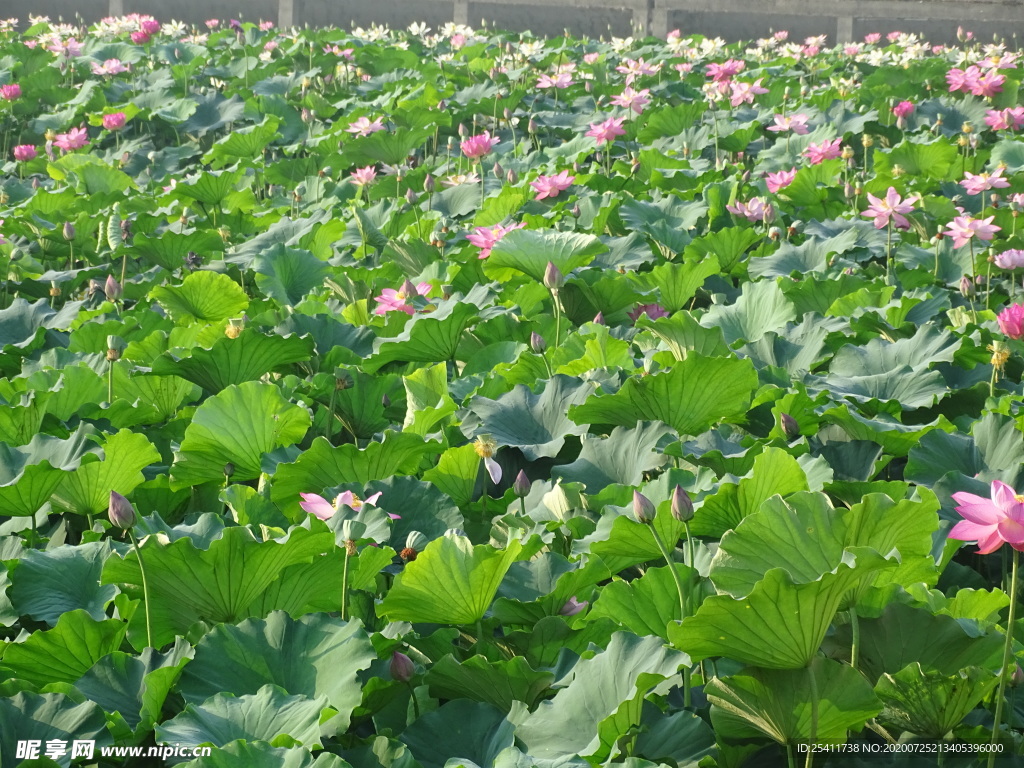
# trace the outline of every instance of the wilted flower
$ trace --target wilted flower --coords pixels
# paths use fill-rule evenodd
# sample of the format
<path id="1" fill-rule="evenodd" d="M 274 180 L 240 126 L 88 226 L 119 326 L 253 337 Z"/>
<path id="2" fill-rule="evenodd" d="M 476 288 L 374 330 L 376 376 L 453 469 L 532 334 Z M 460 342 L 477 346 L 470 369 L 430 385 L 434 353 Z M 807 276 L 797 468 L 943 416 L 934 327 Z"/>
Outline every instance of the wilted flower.
<path id="1" fill-rule="evenodd" d="M 116 527 L 123 530 L 127 530 L 133 527 L 136 521 L 136 514 L 132 505 L 126 497 L 112 490 L 110 493 L 108 509 L 108 516 L 112 524 Z"/>
<path id="2" fill-rule="evenodd" d="M 1009 338 L 1017 340 L 1024 338 L 1024 305 L 1015 303 L 1005 308 L 997 317 L 997 322 L 1001 331 Z"/>
<path id="3" fill-rule="evenodd" d="M 477 455 L 484 461 L 485 467 L 492 481 L 496 484 L 501 481 L 502 473 L 500 465 L 492 458 L 498 447 L 496 442 L 491 438 L 487 436 L 479 436 L 474 444 L 474 449 Z"/>
<path id="4" fill-rule="evenodd" d="M 949 534 L 949 538 L 965 541 L 977 541 L 979 554 L 987 554 L 995 551 L 1005 542 L 1020 551 L 1024 551 L 1024 497 L 1002 481 L 992 481 L 990 500 L 964 491 L 951 495 L 958 504 L 956 511 L 966 519 L 954 525 Z"/>

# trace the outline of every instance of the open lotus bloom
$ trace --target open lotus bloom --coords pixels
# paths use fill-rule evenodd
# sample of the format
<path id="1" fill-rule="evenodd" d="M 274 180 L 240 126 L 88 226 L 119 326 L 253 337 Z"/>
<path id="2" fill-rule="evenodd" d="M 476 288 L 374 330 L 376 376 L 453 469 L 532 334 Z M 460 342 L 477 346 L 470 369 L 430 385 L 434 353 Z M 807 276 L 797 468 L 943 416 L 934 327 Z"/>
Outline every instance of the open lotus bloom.
<path id="1" fill-rule="evenodd" d="M 330 519 L 343 505 L 357 511 L 364 505 L 369 505 L 373 506 L 383 493 L 378 492 L 361 500 L 351 491 L 345 491 L 337 496 L 333 503 L 318 494 L 299 493 L 303 500 L 300 504 L 302 509 L 313 514 L 318 518 L 322 520 Z M 400 519 L 399 515 L 388 513 L 391 519 Z"/>
<path id="2" fill-rule="evenodd" d="M 970 493 L 962 492 L 951 495 L 958 504 L 955 510 L 966 519 L 953 526 L 948 538 L 978 542 L 978 554 L 987 554 L 996 551 L 1005 542 L 1020 551 L 1024 551 L 1024 495 L 1017 494 L 1013 488 L 996 479 L 991 486 L 991 498 L 987 499 Z"/>

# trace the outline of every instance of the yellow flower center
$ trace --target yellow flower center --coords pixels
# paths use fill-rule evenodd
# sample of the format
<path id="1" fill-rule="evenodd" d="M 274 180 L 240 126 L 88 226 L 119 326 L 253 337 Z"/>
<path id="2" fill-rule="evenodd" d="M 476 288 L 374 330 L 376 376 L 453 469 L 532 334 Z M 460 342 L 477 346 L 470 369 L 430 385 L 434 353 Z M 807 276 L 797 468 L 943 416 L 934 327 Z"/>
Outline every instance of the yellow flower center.
<path id="1" fill-rule="evenodd" d="M 354 510 L 358 511 L 361 507 L 363 503 L 358 497 L 352 494 L 352 500 L 347 505 Z M 343 503 L 342 498 L 345 494 L 339 494 L 334 501 L 334 506 L 337 510 Z"/>

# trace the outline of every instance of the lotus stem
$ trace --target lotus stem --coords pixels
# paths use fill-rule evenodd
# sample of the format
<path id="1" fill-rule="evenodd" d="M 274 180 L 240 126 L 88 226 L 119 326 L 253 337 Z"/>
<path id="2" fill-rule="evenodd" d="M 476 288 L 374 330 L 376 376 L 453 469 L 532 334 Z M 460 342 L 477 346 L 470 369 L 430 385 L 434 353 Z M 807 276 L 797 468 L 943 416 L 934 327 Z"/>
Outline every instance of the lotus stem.
<path id="1" fill-rule="evenodd" d="M 805 764 L 805 768 L 811 768 L 813 761 L 813 749 L 816 743 L 817 736 L 819 709 L 819 696 L 816 678 L 813 666 L 814 660 L 813 657 L 807 668 L 811 693 L 811 725 L 809 737 L 809 746 L 806 757 Z"/>
<path id="2" fill-rule="evenodd" d="M 649 526 L 655 542 L 662 556 L 665 560 L 675 585 L 678 594 L 680 611 L 680 621 L 685 620 L 687 613 L 687 603 L 686 594 L 680 577 L 666 545 L 662 540 L 652 521 Z M 690 670 L 688 666 L 684 671 L 684 706 L 688 708 L 692 702 L 690 675 Z"/>
<path id="3" fill-rule="evenodd" d="M 851 656 L 851 666 L 856 670 L 858 660 L 860 644 L 860 631 L 858 614 L 855 607 L 851 607 L 849 611 L 849 615 L 852 633 Z"/>
<path id="4" fill-rule="evenodd" d="M 1014 548 L 1012 552 L 1009 614 L 1007 623 L 1000 677 L 996 695 L 996 705 L 992 729 L 991 748 L 988 755 L 987 768 L 993 768 L 995 763 L 996 749 L 1001 724 L 1005 690 L 1012 656 L 1013 636 L 1013 629 L 1016 618 L 1016 601 L 1019 554 L 1018 550 Z"/>
<path id="5" fill-rule="evenodd" d="M 355 541 L 351 540 L 347 540 L 344 547 L 342 583 L 342 590 L 340 612 L 340 617 L 343 621 L 347 621 L 347 603 L 348 581 L 349 564 L 350 554 L 354 554 L 355 546 Z"/>
<path id="6" fill-rule="evenodd" d="M 146 628 L 147 638 L 147 647 L 155 648 L 152 637 L 151 607 L 149 590 L 143 557 L 137 540 L 133 532 L 129 528 L 128 533 L 131 539 L 134 550 L 138 559 L 143 590 Z"/>

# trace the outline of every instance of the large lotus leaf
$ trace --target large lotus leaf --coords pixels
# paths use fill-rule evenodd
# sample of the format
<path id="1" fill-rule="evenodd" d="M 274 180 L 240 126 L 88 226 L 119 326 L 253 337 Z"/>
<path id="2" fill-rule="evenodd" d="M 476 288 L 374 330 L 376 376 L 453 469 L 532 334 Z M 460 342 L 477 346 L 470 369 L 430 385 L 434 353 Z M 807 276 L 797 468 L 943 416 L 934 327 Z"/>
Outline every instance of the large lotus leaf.
<path id="1" fill-rule="evenodd" d="M 377 656 L 360 622 L 356 620 L 347 622 L 322 614 L 313 614 L 294 619 L 281 611 L 274 611 L 264 620 L 250 619 L 238 625 L 221 624 L 205 635 L 196 646 L 194 660 L 186 667 L 178 688 L 187 702 L 198 704 L 221 692 L 237 695 L 256 694 L 264 685 L 273 684 L 290 694 L 300 694 L 312 698 L 323 696 L 332 707 L 344 716 L 341 726 L 347 727 L 349 715 L 361 700 L 361 688 L 358 678 L 359 671 L 366 669 Z"/>
<path id="2" fill-rule="evenodd" d="M 48 400 L 51 396 L 50 392 L 31 391 L 23 394 L 19 392 L 0 392 L 0 442 L 18 446 L 26 444 L 40 433 L 43 420 L 46 416 Z M 0 379 L 0 386 L 5 382 Z"/>
<path id="3" fill-rule="evenodd" d="M 139 233 L 133 236 L 132 246 L 146 261 L 172 272 L 184 267 L 189 252 L 204 254 L 223 251 L 225 241 L 215 232 L 206 230 L 190 232 L 187 234 L 170 231 L 154 234 Z"/>
<path id="4" fill-rule="evenodd" d="M 528 460 L 554 457 L 559 453 L 568 435 L 584 435 L 587 430 L 586 425 L 578 425 L 569 420 L 567 412 L 570 407 L 583 403 L 595 389 L 596 385 L 563 375 L 556 375 L 545 384 L 542 394 L 533 394 L 527 386 L 519 385 L 496 400 L 480 396 L 473 398 L 468 407 L 471 415 L 463 420 L 463 432 L 471 438 L 484 434 L 490 435 L 499 445 L 518 448 Z"/>
<path id="5" fill-rule="evenodd" d="M 678 668 L 690 662 L 686 655 L 666 648 L 660 639 L 655 637 L 641 638 L 627 632 L 616 632 L 606 648 L 591 658 L 577 662 L 571 682 L 551 699 L 543 702 L 516 730 L 516 738 L 524 743 L 530 755 L 541 760 L 552 760 L 577 755 L 588 755 L 600 749 L 599 723 L 619 713 L 639 716 L 638 697 L 641 703 L 644 695 L 662 681 L 675 675 Z"/>
<path id="6" fill-rule="evenodd" d="M 4 647 L 0 670 L 8 676 L 18 678 L 40 686 L 56 682 L 73 682 L 79 678 L 98 660 L 119 648 L 124 638 L 127 627 L 123 621 L 111 619 L 96 622 L 83 610 L 75 610 L 62 615 L 54 628 L 33 633 L 22 642 L 9 644 Z"/>
<path id="7" fill-rule="evenodd" d="M 46 406 L 47 413 L 62 421 L 68 421 L 86 404 L 92 405 L 105 401 L 107 393 L 107 382 L 88 363 L 84 362 L 76 365 L 68 365 L 60 369 L 50 369 L 38 370 L 22 380 L 28 390 L 46 391 L 50 393 Z"/>
<path id="8" fill-rule="evenodd" d="M 737 483 L 722 483 L 716 493 L 705 498 L 701 507 L 697 510 L 690 528 L 694 535 L 721 536 L 727 531 L 738 526 L 745 517 L 756 512 L 764 501 L 777 494 L 784 496 L 809 489 L 806 473 L 797 460 L 780 448 L 768 447 L 755 458 L 751 471 Z"/>
<path id="9" fill-rule="evenodd" d="M 104 620 L 106 606 L 117 594 L 116 586 L 99 584 L 103 563 L 112 550 L 108 541 L 84 543 L 76 546 L 65 545 L 45 551 L 28 549 L 21 557 L 14 575 L 11 599 L 19 615 L 26 615 L 54 626 L 63 614 L 78 609 L 86 611 L 94 620 Z"/>
<path id="10" fill-rule="evenodd" d="M 171 470 L 172 487 L 177 489 L 223 479 L 226 465 L 233 464 L 235 481 L 254 479 L 261 475 L 263 455 L 280 447 L 294 444 L 303 438 L 312 423 L 309 413 L 305 408 L 290 403 L 275 384 L 246 382 L 239 385 L 232 385 L 207 400 L 197 409 L 181 443 Z"/>
<path id="11" fill-rule="evenodd" d="M 180 676 L 183 667 L 191 656 L 191 647 L 179 638 L 173 647 L 162 655 L 152 648 L 147 648 L 138 656 L 116 651 L 99 660 L 75 684 L 76 689 L 111 715 L 117 712 L 138 739 L 149 733 L 157 721 L 161 719 L 164 702 Z"/>
<path id="12" fill-rule="evenodd" d="M 327 417 L 335 419 L 331 431 L 347 432 L 356 438 L 367 439 L 389 426 L 391 422 L 384 414 L 383 398 L 394 386 L 393 377 L 371 375 L 358 370 L 349 371 L 350 383 L 345 389 L 336 390 L 337 379 L 333 376 L 324 377 L 332 393 L 327 396 L 333 405 L 333 414 Z M 324 391 L 320 388 L 321 403 Z"/>
<path id="13" fill-rule="evenodd" d="M 321 751 L 315 758 L 307 749 L 296 747 L 273 747 L 263 741 L 236 741 L 220 748 L 214 749 L 209 756 L 198 758 L 182 765 L 182 768 L 353 768 L 350 764 L 336 755 Z"/>
<path id="14" fill-rule="evenodd" d="M 150 294 L 151 298 L 160 304 L 178 324 L 188 324 L 199 321 L 215 323 L 240 315 L 248 305 L 249 300 L 243 289 L 227 275 L 210 271 L 197 271 L 187 276 L 179 286 L 160 285 L 153 289 Z"/>
<path id="15" fill-rule="evenodd" d="M 424 681 L 429 687 L 431 695 L 441 699 L 469 699 L 490 704 L 504 712 L 509 711 L 515 702 L 522 702 L 531 708 L 548 691 L 555 679 L 554 673 L 546 670 L 534 670 L 524 657 L 516 656 L 508 660 L 489 661 L 481 655 L 472 656 L 460 663 L 452 654 L 448 654 L 433 664 L 427 672 Z"/>
<path id="16" fill-rule="evenodd" d="M 719 421 L 739 419 L 745 415 L 758 384 L 755 369 L 749 360 L 720 357 L 703 357 L 692 353 L 668 371 L 647 376 L 629 378 L 615 395 L 595 395 L 583 404 L 569 407 L 570 418 L 578 424 L 607 424 L 632 427 L 637 421 L 656 420 L 666 423 L 682 435 L 699 435 Z"/>
<path id="17" fill-rule="evenodd" d="M 345 146 L 345 156 L 349 162 L 364 165 L 379 162 L 397 166 L 407 160 L 409 155 L 417 149 L 432 132 L 421 128 L 413 130 L 407 129 L 375 132 L 365 137 L 358 138 Z"/>
<path id="18" fill-rule="evenodd" d="M 920 327 L 913 337 L 900 339 L 894 342 L 878 338 L 873 339 L 862 346 L 847 344 L 838 351 L 833 358 L 830 369 L 833 374 L 849 376 L 863 376 L 889 373 L 899 370 L 905 365 L 917 371 L 937 362 L 952 362 L 962 342 L 947 331 L 929 323 Z"/>
<path id="19" fill-rule="evenodd" d="M 278 135 L 279 118 L 268 114 L 261 124 L 232 131 L 225 137 L 218 140 L 202 158 L 202 162 L 220 168 L 231 164 L 240 159 L 251 160 L 261 153 Z M 206 52 L 205 47 L 199 51 Z"/>
<path id="20" fill-rule="evenodd" d="M 502 579 L 519 554 L 522 545 L 514 540 L 502 551 L 486 545 L 473 546 L 465 536 L 447 535 L 433 541 L 412 561 L 408 563 L 378 608 L 378 613 L 393 621 L 465 625 L 472 624 L 482 618 L 493 600 Z"/>
<path id="21" fill-rule="evenodd" d="M 256 273 L 256 284 L 263 293 L 283 306 L 295 306 L 312 290 L 323 285 L 323 280 L 327 273 L 327 265 L 307 250 L 289 248 L 279 242 L 254 258 L 251 267 Z"/>
<path id="22" fill-rule="evenodd" d="M 54 311 L 49 305 L 46 299 L 41 299 L 31 304 L 23 298 L 15 298 L 10 305 L 0 311 L 0 351 L 12 346 L 26 351 L 35 347 L 45 334 L 46 329 L 64 326 L 55 323 L 56 318 L 63 314 Z M 76 315 L 80 304 L 76 302 L 72 304 Z"/>
<path id="23" fill-rule="evenodd" d="M 593 617 L 606 616 L 630 631 L 642 636 L 653 635 L 668 640 L 667 626 L 672 622 L 683 620 L 683 615 L 676 587 L 669 568 L 666 566 L 647 570 L 642 577 L 631 582 L 615 581 L 603 587 L 600 594 L 591 611 Z M 691 595 L 701 586 L 698 571 L 680 563 L 672 563 L 684 586 L 685 594 Z"/>
<path id="24" fill-rule="evenodd" d="M 875 150 L 873 163 L 877 172 L 881 174 L 892 175 L 892 169 L 899 164 L 904 173 L 911 174 L 913 178 L 945 179 L 957 159 L 956 147 L 944 140 L 939 140 L 928 143 L 923 143 L 907 139 L 888 152 Z M 940 108 L 945 113 L 944 118 L 956 121 L 954 116 L 950 116 L 948 110 Z M 923 103 L 921 108 L 927 108 Z"/>
<path id="25" fill-rule="evenodd" d="M 259 379 L 265 374 L 276 369 L 309 359 L 313 351 L 313 340 L 289 336 L 270 335 L 255 329 L 245 329 L 234 339 L 225 336 L 217 340 L 210 349 L 194 346 L 187 357 L 180 357 L 171 352 L 166 352 L 152 362 L 152 374 L 164 376 L 177 376 L 200 385 L 209 392 L 216 393 L 231 385 Z"/>
<path id="26" fill-rule="evenodd" d="M 200 705 L 188 704 L 179 715 L 156 726 L 156 740 L 160 743 L 222 746 L 236 740 L 263 741 L 284 746 L 292 746 L 297 743 L 312 748 L 321 748 L 319 724 L 321 713 L 328 705 L 325 697 L 311 698 L 299 695 L 289 695 L 277 686 L 265 685 L 257 693 L 235 697 L 229 694 L 219 693 Z"/>
<path id="27" fill-rule="evenodd" d="M 744 518 L 734 530 L 726 532 L 711 567 L 710 577 L 720 591 L 739 597 L 748 595 L 765 573 L 776 567 L 785 568 L 796 583 L 812 582 L 838 566 L 847 548 L 867 547 L 886 557 L 896 553 L 902 563 L 895 571 L 884 574 L 886 582 L 907 585 L 923 580 L 920 561 L 926 558 L 931 566 L 932 535 L 938 525 L 937 503 L 907 500 L 893 501 L 883 494 L 869 494 L 851 508 L 836 510 L 824 493 L 797 493 L 784 500 L 777 496 L 767 500 L 758 511 Z"/>
<path id="28" fill-rule="evenodd" d="M 439 363 L 432 366 L 424 366 L 403 377 L 407 403 L 406 415 L 403 424 L 403 431 L 421 435 L 426 435 L 445 417 L 454 413 L 458 409 L 449 393 L 447 367 L 446 363 Z"/>
<path id="29" fill-rule="evenodd" d="M 589 494 L 596 494 L 609 485 L 618 484 L 634 486 L 641 483 L 646 472 L 659 468 L 665 463 L 666 458 L 655 450 L 664 436 L 672 434 L 672 430 L 664 424 L 656 422 L 642 422 L 633 429 L 616 427 L 607 438 L 587 437 L 583 439 L 579 458 L 570 464 L 558 466 L 552 470 L 552 477 L 559 477 L 571 482 L 580 482 L 584 484 Z"/>
<path id="30" fill-rule="evenodd" d="M 98 452 L 100 447 L 88 438 L 98 433 L 91 425 L 83 425 L 65 441 L 49 435 L 37 434 L 26 446 L 12 447 L 0 442 L 0 514 L 11 516 L 29 516 L 35 514 L 50 497 L 64 476 L 61 470 L 71 471 L 77 468 L 86 454 Z"/>
<path id="31" fill-rule="evenodd" d="M 548 263 L 552 263 L 565 275 L 580 267 L 587 265 L 598 255 L 607 251 L 608 247 L 591 234 L 524 229 L 509 232 L 493 247 L 489 256 L 483 265 L 484 274 L 488 277 L 503 283 L 520 276 L 525 275 L 541 283 Z"/>
<path id="32" fill-rule="evenodd" d="M 886 726 L 911 733 L 919 737 L 938 741 L 955 728 L 995 687 L 1000 677 L 991 671 L 969 666 L 950 676 L 924 672 L 919 663 L 912 663 L 895 674 L 884 674 L 874 690 L 886 705 L 878 720 Z"/>
<path id="33" fill-rule="evenodd" d="M 930 407 L 949 394 L 950 390 L 944 378 L 938 371 L 914 369 L 906 365 L 888 372 L 865 375 L 839 375 L 831 373 L 821 379 L 819 389 L 830 392 L 834 396 L 847 397 L 859 402 L 874 400 L 898 402 L 905 410 Z"/>
<path id="34" fill-rule="evenodd" d="M 794 669 L 806 666 L 816 654 L 846 594 L 861 584 L 874 578 L 875 572 L 889 564 L 880 556 L 861 550 L 856 557 L 848 553 L 840 566 L 814 582 L 797 584 L 782 567 L 770 570 L 746 597 L 738 600 L 724 594 L 705 599 L 696 614 L 679 625 L 670 625 L 669 632 L 672 644 L 688 653 L 696 660 L 719 655 L 747 664 L 774 669 Z"/>
<path id="35" fill-rule="evenodd" d="M 979 634 L 972 622 L 959 620 L 947 615 L 933 615 L 930 611 L 894 602 L 887 606 L 879 618 L 859 619 L 860 641 L 857 666 L 870 680 L 877 680 L 884 674 L 895 674 L 910 664 L 918 663 L 927 674 L 936 673 L 942 676 L 954 676 L 962 669 L 973 666 L 994 672 L 1000 669 L 1004 636 L 998 633 Z M 839 651 L 839 655 L 849 654 L 852 632 L 850 624 L 837 626 L 835 636 L 829 638 L 829 644 Z"/>
<path id="36" fill-rule="evenodd" d="M 701 319 L 701 326 L 721 328 L 726 341 L 730 345 L 739 340 L 753 342 L 769 331 L 778 331 L 789 322 L 796 320 L 795 308 L 775 281 L 744 282 L 739 298 L 730 303 L 713 305 Z"/>
<path id="37" fill-rule="evenodd" d="M 473 498 L 478 477 L 480 473 L 481 459 L 477 454 L 473 443 L 461 446 L 447 449 L 441 454 L 435 467 L 423 473 L 423 479 L 429 482 L 452 499 L 457 505 L 462 506 L 469 503 Z"/>
<path id="38" fill-rule="evenodd" d="M 56 693 L 37 694 L 22 692 L 11 697 L 0 699 L 0 764 L 12 766 L 24 764 L 21 757 L 17 756 L 17 747 L 20 741 L 36 741 L 45 748 L 46 741 L 62 740 L 69 746 L 76 740 L 93 741 L 97 755 L 100 749 L 113 743 L 106 725 L 104 711 L 96 704 L 89 701 L 78 703 L 64 694 Z M 53 763 L 65 768 L 71 765 L 71 753 L 69 749 L 66 754 Z"/>
<path id="39" fill-rule="evenodd" d="M 731 357 L 731 353 L 719 328 L 704 328 L 689 312 L 681 311 L 669 317 L 665 317 L 652 321 L 645 313 L 634 324 L 639 328 L 647 328 L 665 344 L 678 361 L 683 361 L 693 353 L 700 357 Z"/>
<path id="40" fill-rule="evenodd" d="M 417 470 L 422 454 L 435 450 L 437 443 L 427 443 L 419 435 L 387 431 L 380 442 L 372 442 L 363 450 L 352 444 L 333 446 L 323 437 L 316 438 L 310 447 L 293 462 L 279 464 L 275 472 L 271 489 L 271 499 L 288 514 L 296 514 L 300 509 L 300 493 L 321 493 L 326 489 L 345 484 L 364 484 L 377 480 L 382 480 L 397 474 L 409 474 Z"/>
<path id="41" fill-rule="evenodd" d="M 680 710 L 665 715 L 652 706 L 644 710 L 641 731 L 632 750 L 634 754 L 656 761 L 662 765 L 666 763 L 681 766 L 696 766 L 706 756 L 713 754 L 716 750 L 714 733 L 707 723 L 694 712 Z"/>
<path id="42" fill-rule="evenodd" d="M 19 621 L 20 616 L 14 607 L 8 594 L 8 590 L 12 583 L 10 578 L 10 574 L 6 566 L 0 563 L 0 626 L 7 627 L 12 626 Z"/>
<path id="43" fill-rule="evenodd" d="M 289 565 L 308 562 L 333 548 L 334 536 L 328 531 L 313 532 L 300 528 L 292 528 L 286 538 L 259 542 L 248 528 L 225 528 L 221 538 L 211 541 L 207 549 L 198 549 L 190 538 L 185 537 L 170 543 L 160 535 L 149 536 L 141 543 L 147 578 L 154 646 L 161 647 L 178 635 L 184 636 L 196 621 L 237 622 L 249 617 L 248 609 L 282 574 Z M 103 584 L 116 583 L 133 598 L 143 598 L 142 581 L 138 557 L 134 550 L 123 557 L 111 556 L 105 564 L 102 576 Z M 140 608 L 131 618 L 131 638 L 133 644 L 146 643 L 143 612 Z"/>
<path id="44" fill-rule="evenodd" d="M 920 484 L 931 486 L 947 473 L 955 471 L 968 477 L 975 477 L 987 470 L 995 472 L 1016 471 L 1024 464 L 1024 434 L 1017 428 L 1014 419 L 1004 414 L 989 412 L 973 423 L 971 437 L 960 433 L 931 432 L 923 436 L 918 444 L 909 450 L 905 472 L 906 478 Z"/>
<path id="45" fill-rule="evenodd" d="M 88 455 L 75 470 L 65 471 L 60 485 L 53 494 L 52 503 L 56 509 L 83 515 L 99 515 L 105 513 L 109 506 L 111 490 L 126 495 L 145 480 L 142 469 L 160 460 L 160 453 L 144 435 L 124 429 L 106 438 L 103 444 L 103 460 L 98 459 L 95 454 Z"/>
<path id="46" fill-rule="evenodd" d="M 812 313 L 805 316 L 801 325 L 788 324 L 781 334 L 772 331 L 765 334 L 758 340 L 742 347 L 737 353 L 743 356 L 752 358 L 759 369 L 771 366 L 786 369 L 794 378 L 805 372 L 812 370 L 826 353 L 825 341 L 829 333 L 827 328 L 823 327 L 820 317 Z"/>
<path id="47" fill-rule="evenodd" d="M 492 766 L 499 753 L 513 745 L 515 726 L 504 713 L 490 704 L 464 699 L 456 699 L 421 717 L 404 730 L 400 737 L 422 768 L 444 768 L 456 765 Z M 438 734 L 444 734 L 444 738 L 438 738 Z"/>
<path id="48" fill-rule="evenodd" d="M 825 421 L 840 425 L 853 440 L 869 440 L 882 446 L 886 453 L 899 457 L 907 456 L 911 449 L 923 442 L 925 436 L 936 430 L 955 431 L 955 426 L 942 414 L 934 421 L 927 424 L 903 424 L 884 412 L 871 419 L 845 404 L 827 411 L 823 415 Z M 908 461 L 905 476 L 929 487 L 931 483 L 912 478 L 910 466 L 912 462 Z"/>
<path id="49" fill-rule="evenodd" d="M 352 355 L 352 362 L 357 363 L 372 352 L 373 331 L 367 327 L 357 327 L 341 321 L 333 316 L 320 314 L 314 316 L 293 314 L 273 330 L 280 335 L 292 334 L 311 337 L 314 341 L 317 354 L 322 358 L 338 348 L 342 348 Z"/>
<path id="50" fill-rule="evenodd" d="M 716 734 L 727 739 L 759 738 L 765 736 L 781 744 L 807 743 L 813 736 L 817 744 L 844 744 L 850 730 L 858 730 L 882 710 L 882 704 L 865 678 L 853 668 L 820 656 L 813 659 L 808 669 L 768 669 L 746 668 L 729 677 L 712 679 L 704 689 L 712 704 L 711 718 Z M 812 725 L 812 709 L 809 703 L 818 692 L 817 720 Z M 810 678 L 811 673 L 815 679 L 813 688 Z"/>
<path id="51" fill-rule="evenodd" d="M 244 116 L 245 108 L 245 102 L 237 95 L 226 98 L 214 90 L 210 95 L 199 98 L 197 108 L 188 120 L 180 126 L 181 133 L 192 134 L 199 137 L 221 128 L 229 123 L 233 124 Z M 228 740 L 219 743 L 226 744 Z"/>
<path id="52" fill-rule="evenodd" d="M 464 523 L 463 515 L 449 497 L 431 484 L 410 476 L 392 476 L 382 480 L 375 480 L 363 485 L 366 496 L 381 492 L 374 505 L 382 511 L 401 516 L 391 521 L 391 541 L 399 544 L 399 549 L 409 533 L 416 531 L 422 534 L 429 540 L 442 535 L 449 529 L 462 527 Z"/>

